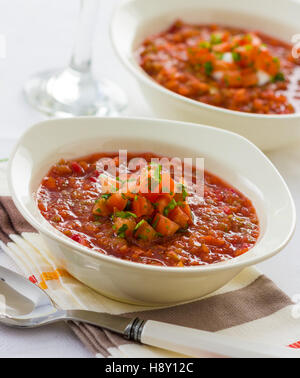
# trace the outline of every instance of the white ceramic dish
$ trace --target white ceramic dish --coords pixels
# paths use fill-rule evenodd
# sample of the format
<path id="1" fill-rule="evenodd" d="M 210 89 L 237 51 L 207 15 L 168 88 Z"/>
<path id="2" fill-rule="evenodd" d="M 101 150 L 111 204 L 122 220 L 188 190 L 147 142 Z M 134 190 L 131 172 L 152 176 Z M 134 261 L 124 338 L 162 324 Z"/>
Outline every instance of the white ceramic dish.
<path id="1" fill-rule="evenodd" d="M 45 121 L 30 128 L 21 138 L 10 159 L 9 168 L 9 186 L 16 206 L 30 224 L 40 232 L 52 252 L 68 271 L 81 281 L 105 295 L 119 300 L 138 304 L 161 305 L 191 300 L 205 295 L 223 286 L 244 268 L 269 258 L 281 250 L 288 242 L 292 235 L 295 225 L 295 210 L 293 201 L 285 182 L 271 163 L 259 149 L 246 139 L 236 134 L 216 128 L 172 121 L 120 118 L 76 118 L 70 119 Z M 120 148 L 135 152 L 151 151 L 169 156 L 184 157 L 204 157 L 206 169 L 226 180 L 250 198 L 257 210 L 261 227 L 261 235 L 257 244 L 253 249 L 244 255 L 226 262 L 208 266 L 185 268 L 176 268 L 149 266 L 126 261 L 97 253 L 73 241 L 57 231 L 39 214 L 33 194 L 50 167 L 62 157 L 73 158 L 96 152 L 118 151 Z"/>
<path id="2" fill-rule="evenodd" d="M 197 123 L 202 123 L 215 126 L 239 133 L 253 142 L 263 150 L 270 150 L 291 143 L 300 138 L 300 114 L 284 115 L 257 115 L 227 110 L 202 103 L 186 98 L 164 88 L 147 75 L 139 66 L 134 53 L 143 40 L 148 36 L 164 30 L 175 20 L 179 18 L 187 22 L 200 23 L 216 23 L 245 28 L 258 30 L 291 43 L 291 37 L 299 32 L 300 2 L 291 0 L 225 0 L 184 0 L 153 0 L 149 1 L 139 0 L 123 0 L 116 11 L 112 22 L 111 33 L 113 44 L 121 60 L 137 80 L 147 101 L 159 117 Z"/>

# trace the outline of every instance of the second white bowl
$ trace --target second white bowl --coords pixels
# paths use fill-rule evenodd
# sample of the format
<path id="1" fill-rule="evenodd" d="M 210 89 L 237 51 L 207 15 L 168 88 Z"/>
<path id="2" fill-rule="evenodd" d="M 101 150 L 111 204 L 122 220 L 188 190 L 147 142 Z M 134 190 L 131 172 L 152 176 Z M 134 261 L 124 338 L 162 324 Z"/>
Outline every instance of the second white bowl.
<path id="1" fill-rule="evenodd" d="M 243 0 L 184 0 L 153 0 L 149 1 L 141 0 L 123 0 L 116 11 L 112 23 L 111 32 L 113 44 L 121 60 L 137 80 L 147 101 L 159 117 L 189 122 L 201 123 L 215 126 L 241 134 L 253 142 L 263 150 L 269 150 L 280 147 L 300 139 L 300 114 L 280 115 L 262 115 L 237 112 L 205 104 L 179 95 L 165 88 L 157 83 L 140 68 L 133 53 L 146 37 L 164 30 L 175 20 L 179 18 L 187 22 L 207 24 L 212 23 L 244 28 L 251 30 L 255 29 L 290 43 L 293 35 L 299 33 L 299 25 L 300 3 L 293 0 L 253 0 L 249 1 Z"/>

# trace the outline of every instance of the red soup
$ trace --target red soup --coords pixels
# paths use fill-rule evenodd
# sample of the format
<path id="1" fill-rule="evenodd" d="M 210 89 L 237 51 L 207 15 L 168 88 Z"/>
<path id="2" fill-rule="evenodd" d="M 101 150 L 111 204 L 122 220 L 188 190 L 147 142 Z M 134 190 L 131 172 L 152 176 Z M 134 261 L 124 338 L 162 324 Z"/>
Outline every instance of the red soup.
<path id="1" fill-rule="evenodd" d="M 177 21 L 167 30 L 157 35 L 152 36 L 146 39 L 138 51 L 138 57 L 141 67 L 157 82 L 169 90 L 194 100 L 216 106 L 238 111 L 265 114 L 286 114 L 300 111 L 300 62 L 292 57 L 292 46 L 288 44 L 258 32 L 214 25 L 192 25 Z"/>
<path id="2" fill-rule="evenodd" d="M 204 175 L 202 196 L 196 188 L 196 169 L 192 169 L 189 184 L 182 180 L 176 181 L 173 170 L 164 170 L 160 164 L 151 162 L 157 155 L 146 153 L 138 156 L 133 154 L 129 155 L 129 159 L 136 158 L 143 159 L 146 165 L 137 165 L 132 171 L 126 167 L 126 175 L 122 174 L 118 154 L 96 154 L 73 161 L 62 160 L 52 167 L 47 176 L 43 180 L 37 192 L 37 202 L 42 215 L 58 230 L 73 240 L 100 253 L 139 263 L 163 266 L 179 267 L 205 265 L 231 259 L 245 253 L 255 245 L 259 235 L 259 224 L 256 212 L 249 199 L 234 188 L 206 171 Z M 105 157 L 111 158 L 116 165 L 116 176 L 109 175 L 105 166 L 99 167 L 99 160 Z M 133 189 L 129 184 L 134 178 L 139 185 Z M 163 188 L 164 182 L 169 182 L 168 191 Z"/>

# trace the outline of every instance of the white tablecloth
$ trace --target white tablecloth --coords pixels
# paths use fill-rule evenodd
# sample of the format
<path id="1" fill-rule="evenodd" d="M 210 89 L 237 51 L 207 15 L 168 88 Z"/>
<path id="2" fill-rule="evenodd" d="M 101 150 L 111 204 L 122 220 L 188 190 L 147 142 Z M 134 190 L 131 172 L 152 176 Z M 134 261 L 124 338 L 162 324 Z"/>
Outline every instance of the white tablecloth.
<path id="1" fill-rule="evenodd" d="M 0 0 L 0 33 L 5 35 L 7 42 L 7 58 L 0 60 L 0 159 L 7 156 L 15 139 L 30 125 L 45 117 L 26 105 L 22 95 L 22 85 L 30 75 L 43 70 L 67 65 L 71 51 L 79 6 L 79 0 Z M 0 357 L 90 357 L 89 352 L 85 350 L 66 325 L 60 324 L 34 330 L 21 330 L 8 329 L 0 326 Z M 126 90 L 129 98 L 130 104 L 125 114 L 140 116 L 152 116 L 151 111 L 141 96 L 136 84 L 128 72 L 122 67 L 114 53 L 108 35 L 108 30 L 111 13 L 118 0 L 102 0 L 94 47 L 94 69 L 96 73 L 114 80 Z M 300 231 L 298 226 L 293 240 L 285 250 L 277 256 L 259 266 L 261 270 L 276 282 L 278 286 L 292 296 L 300 293 Z M 300 146 L 295 146 L 274 152 L 269 155 L 287 181 L 295 200 L 298 211 L 300 212 Z M 0 264 L 6 264 L 10 263 L 4 254 L 0 250 Z"/>

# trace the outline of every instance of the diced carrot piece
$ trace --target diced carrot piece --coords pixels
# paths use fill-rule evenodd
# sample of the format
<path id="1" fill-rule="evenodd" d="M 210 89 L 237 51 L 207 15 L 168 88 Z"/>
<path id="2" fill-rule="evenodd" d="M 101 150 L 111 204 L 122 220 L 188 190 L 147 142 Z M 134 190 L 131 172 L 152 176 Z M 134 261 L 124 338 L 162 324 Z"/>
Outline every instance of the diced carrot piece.
<path id="1" fill-rule="evenodd" d="M 141 239 L 145 241 L 151 241 L 155 238 L 157 234 L 153 227 L 146 221 L 142 221 L 141 225 L 138 228 L 135 233 L 135 237 L 139 239 Z"/>
<path id="2" fill-rule="evenodd" d="M 227 86 L 236 88 L 237 87 L 241 87 L 242 85 L 242 76 L 240 71 L 238 70 L 233 71 L 233 70 L 231 71 L 227 71 L 224 76 L 223 79 L 225 82 Z"/>
<path id="3" fill-rule="evenodd" d="M 134 212 L 137 217 L 146 216 L 151 216 L 153 213 L 154 209 L 152 205 L 148 199 L 143 196 L 138 195 L 136 199 L 133 200 L 132 204 L 132 208 L 133 214 Z"/>
<path id="4" fill-rule="evenodd" d="M 126 237 L 131 237 L 136 226 L 136 222 L 133 217 L 129 218 L 124 218 L 116 217 L 114 220 L 114 228 L 117 235 L 122 237 L 123 235 Z"/>
<path id="5" fill-rule="evenodd" d="M 185 202 L 184 202 L 182 206 L 180 206 L 184 213 L 188 216 L 189 220 L 189 224 L 192 224 L 193 222 L 193 215 L 189 205 Z"/>
<path id="6" fill-rule="evenodd" d="M 99 216 L 108 216 L 111 214 L 111 210 L 107 207 L 106 200 L 103 198 L 99 198 L 101 199 L 97 200 L 93 208 L 93 214 Z"/>
<path id="7" fill-rule="evenodd" d="M 254 72 L 248 72 L 250 73 L 243 74 L 242 78 L 242 82 L 244 87 L 249 87 L 256 86 L 258 82 L 258 78 L 256 73 Z"/>
<path id="8" fill-rule="evenodd" d="M 164 236 L 170 236 L 176 233 L 180 227 L 180 226 L 171 220 L 160 214 L 157 214 L 154 219 L 153 222 L 153 226 L 157 232 Z"/>
<path id="9" fill-rule="evenodd" d="M 113 211 L 115 208 L 119 210 L 119 211 L 123 211 L 125 208 L 127 204 L 128 200 L 124 194 L 118 192 L 113 194 L 108 198 L 106 203 L 107 207 Z"/>
<path id="10" fill-rule="evenodd" d="M 256 68 L 260 70 L 262 70 L 266 72 L 272 76 L 275 76 L 277 72 L 278 73 L 280 68 L 280 64 L 278 60 L 274 59 L 272 55 L 267 51 L 262 51 L 257 55 L 256 62 Z"/>
<path id="11" fill-rule="evenodd" d="M 183 228 L 187 228 L 187 227 L 189 223 L 189 216 L 179 207 L 177 207 L 169 213 L 168 217 L 173 221 L 179 225 Z"/>
<path id="12" fill-rule="evenodd" d="M 156 202 L 156 206 L 155 206 L 157 211 L 161 214 L 165 213 L 164 212 L 164 210 L 171 200 L 171 197 L 167 195 L 164 196 Z"/>

